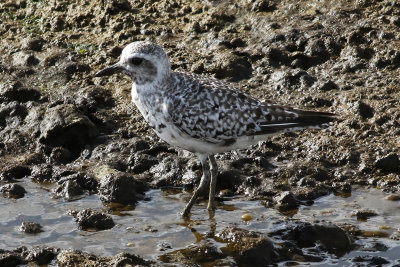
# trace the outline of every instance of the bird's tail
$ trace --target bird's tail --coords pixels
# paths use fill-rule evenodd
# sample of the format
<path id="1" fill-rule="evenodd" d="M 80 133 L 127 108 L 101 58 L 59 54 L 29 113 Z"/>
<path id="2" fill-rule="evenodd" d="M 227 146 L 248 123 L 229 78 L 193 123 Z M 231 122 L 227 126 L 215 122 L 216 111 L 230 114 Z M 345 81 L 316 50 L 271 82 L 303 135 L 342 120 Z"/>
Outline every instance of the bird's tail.
<path id="1" fill-rule="evenodd" d="M 297 115 L 297 117 L 292 120 L 297 123 L 299 127 L 310 128 L 322 128 L 326 127 L 330 125 L 338 119 L 336 114 L 328 112 L 310 111 L 306 110 L 294 109 L 293 110 Z"/>
<path id="2" fill-rule="evenodd" d="M 337 120 L 336 114 L 327 112 L 313 111 L 304 110 L 282 106 L 272 106 L 272 105 L 268 107 L 272 110 L 271 113 L 273 119 L 266 120 L 260 124 L 261 131 L 256 134 L 272 134 L 285 132 L 298 130 L 310 128 L 318 129 L 322 129 L 327 127 Z"/>

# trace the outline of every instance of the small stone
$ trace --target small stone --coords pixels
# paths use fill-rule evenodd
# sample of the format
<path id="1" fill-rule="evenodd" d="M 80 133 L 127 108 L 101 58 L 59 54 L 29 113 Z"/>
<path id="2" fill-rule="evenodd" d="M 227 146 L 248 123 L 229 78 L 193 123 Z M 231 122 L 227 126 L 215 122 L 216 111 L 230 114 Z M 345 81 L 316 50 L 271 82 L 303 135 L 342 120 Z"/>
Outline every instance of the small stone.
<path id="1" fill-rule="evenodd" d="M 358 210 L 355 214 L 358 220 L 365 221 L 369 218 L 371 217 L 379 215 L 374 211 L 370 210 Z"/>
<path id="2" fill-rule="evenodd" d="M 25 258 L 26 261 L 30 262 L 34 262 L 38 265 L 40 265 L 40 266 L 49 264 L 56 256 L 58 251 L 58 249 L 43 247 L 36 247 L 29 250 L 28 254 Z"/>
<path id="3" fill-rule="evenodd" d="M 388 196 L 387 195 L 386 199 L 392 201 L 400 201 L 400 195 L 396 194 L 392 194 Z"/>
<path id="4" fill-rule="evenodd" d="M 100 185 L 99 189 L 100 199 L 105 202 L 111 202 L 118 203 L 126 205 L 131 204 L 136 204 L 138 200 L 142 198 L 140 194 L 144 192 L 145 187 L 135 180 L 133 176 L 122 172 L 115 171 L 107 174 L 100 180 Z"/>
<path id="5" fill-rule="evenodd" d="M 68 201 L 79 199 L 84 193 L 84 192 L 81 187 L 76 183 L 78 182 L 71 180 L 67 180 L 69 181 L 66 181 L 56 188 L 55 193 L 56 197 L 61 197 Z"/>
<path id="6" fill-rule="evenodd" d="M 300 203 L 300 202 L 295 196 L 292 192 L 286 191 L 287 192 L 283 192 L 279 195 L 274 198 L 274 199 L 277 203 L 277 206 L 280 211 L 286 211 L 296 209 L 299 207 Z"/>
<path id="7" fill-rule="evenodd" d="M 53 169 L 51 165 L 47 165 L 47 164 L 45 165 L 36 165 L 32 167 L 32 169 L 31 176 L 33 180 L 42 181 L 49 181 L 54 180 L 53 177 Z"/>
<path id="8" fill-rule="evenodd" d="M 180 265 L 185 266 L 204 266 L 204 263 L 214 262 L 219 259 L 224 258 L 224 255 L 220 248 L 217 248 L 215 244 L 211 242 L 206 239 L 183 248 L 174 250 L 160 256 L 162 261 L 165 263 L 174 263 L 179 262 Z M 219 266 L 233 266 L 231 265 L 216 265 Z M 208 266 L 216 266 L 212 264 Z M 256 264 L 252 266 L 257 266 Z"/>
<path id="9" fill-rule="evenodd" d="M 284 240 L 292 240 L 297 243 L 301 247 L 314 247 L 316 244 L 318 242 L 324 246 L 329 253 L 337 252 L 345 252 L 350 251 L 351 247 L 351 241 L 345 231 L 333 224 L 327 223 L 312 224 L 303 222 L 299 222 L 294 228 L 289 230 L 283 237 Z"/>
<path id="10" fill-rule="evenodd" d="M 243 214 L 241 218 L 242 218 L 243 221 L 249 221 L 253 219 L 253 216 L 251 214 L 247 213 L 245 214 Z"/>
<path id="11" fill-rule="evenodd" d="M 7 184 L 0 187 L 0 192 L 6 195 L 7 197 L 12 198 L 20 198 L 24 197 L 25 193 L 27 193 L 24 187 L 20 186 L 22 185 L 11 183 L 13 184 Z"/>
<path id="12" fill-rule="evenodd" d="M 43 232 L 42 227 L 39 223 L 31 222 L 22 222 L 21 226 L 19 227 L 19 231 L 27 233 L 32 234 Z"/>
<path id="13" fill-rule="evenodd" d="M 87 209 L 79 212 L 77 214 L 75 219 L 78 223 L 79 228 L 83 230 L 88 230 L 92 229 L 99 230 L 104 230 L 112 228 L 115 224 L 110 216 L 100 212 L 91 209 Z"/>
<path id="14" fill-rule="evenodd" d="M 109 266 L 151 266 L 155 265 L 154 263 L 152 264 L 136 255 L 127 253 L 126 251 L 115 256 L 110 263 Z"/>
<path id="15" fill-rule="evenodd" d="M 97 187 L 98 183 L 97 180 L 83 172 L 77 172 L 79 173 L 68 174 L 57 181 L 58 186 L 54 191 L 56 197 L 61 197 L 68 201 L 69 201 L 81 198 L 85 193 L 91 194 L 92 193 L 97 192 Z"/>
<path id="16" fill-rule="evenodd" d="M 363 266 L 383 266 L 390 263 L 388 260 L 379 256 L 371 255 L 361 255 L 352 259 L 352 261 L 358 263 L 360 262 L 364 263 Z M 355 265 L 359 266 L 357 264 Z"/>
<path id="17" fill-rule="evenodd" d="M 234 257 L 238 264 L 238 266 L 269 266 L 273 263 L 277 261 L 279 257 L 279 251 L 275 247 L 273 241 L 263 234 L 253 231 L 242 229 L 235 227 L 229 227 L 222 230 L 222 232 L 217 234 L 218 238 L 222 239 L 226 243 L 230 244 L 229 247 L 233 250 L 229 253 Z"/>

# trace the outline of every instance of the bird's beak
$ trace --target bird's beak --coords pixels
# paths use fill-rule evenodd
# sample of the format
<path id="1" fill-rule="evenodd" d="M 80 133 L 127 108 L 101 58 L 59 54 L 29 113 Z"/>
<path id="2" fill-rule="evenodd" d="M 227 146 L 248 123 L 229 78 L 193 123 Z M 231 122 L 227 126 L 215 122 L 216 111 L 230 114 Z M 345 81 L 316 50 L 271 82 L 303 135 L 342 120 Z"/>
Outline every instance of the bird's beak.
<path id="1" fill-rule="evenodd" d="M 119 63 L 117 63 L 109 67 L 105 68 L 101 70 L 95 74 L 95 77 L 109 76 L 115 73 L 120 73 L 125 71 L 124 67 Z"/>

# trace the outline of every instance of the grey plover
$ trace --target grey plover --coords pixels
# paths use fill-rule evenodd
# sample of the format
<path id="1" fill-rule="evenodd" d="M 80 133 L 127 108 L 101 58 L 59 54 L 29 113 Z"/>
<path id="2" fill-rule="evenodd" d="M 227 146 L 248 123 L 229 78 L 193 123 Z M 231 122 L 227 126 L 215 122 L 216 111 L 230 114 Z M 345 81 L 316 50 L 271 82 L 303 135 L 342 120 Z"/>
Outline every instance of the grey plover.
<path id="1" fill-rule="evenodd" d="M 336 115 L 326 112 L 310 111 L 274 104 L 264 103 L 240 91 L 220 80 L 191 73 L 178 72 L 172 71 L 168 56 L 160 46 L 150 42 L 139 41 L 128 44 L 123 50 L 119 62 L 96 73 L 95 77 L 106 76 L 115 73 L 124 73 L 131 77 L 133 81 L 131 92 L 132 99 L 147 122 L 161 139 L 173 146 L 181 148 L 197 154 L 201 162 L 203 174 L 199 185 L 183 211 L 183 216 L 187 216 L 199 195 L 203 193 L 209 185 L 209 194 L 208 211 L 215 211 L 215 196 L 218 167 L 213 154 L 246 148 L 279 133 L 307 128 L 319 128 L 334 121 Z"/>

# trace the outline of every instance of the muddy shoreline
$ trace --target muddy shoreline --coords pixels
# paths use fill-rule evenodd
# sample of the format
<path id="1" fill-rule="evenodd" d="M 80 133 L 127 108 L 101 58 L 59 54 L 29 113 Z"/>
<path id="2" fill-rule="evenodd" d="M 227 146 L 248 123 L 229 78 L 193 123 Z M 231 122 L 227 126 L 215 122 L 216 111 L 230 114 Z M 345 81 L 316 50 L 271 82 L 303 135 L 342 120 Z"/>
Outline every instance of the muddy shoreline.
<path id="1" fill-rule="evenodd" d="M 304 211 L 318 208 L 323 198 L 333 202 L 355 196 L 366 190 L 380 196 L 385 206 L 399 205 L 400 192 L 400 5 L 393 1 L 266 1 L 130 1 L 126 0 L 90 1 L 21 0 L 0 2 L 0 194 L 3 219 L 0 225 L 0 265 L 9 266 L 31 263 L 67 266 L 86 263 L 90 266 L 135 264 L 142 265 L 263 266 L 274 264 L 292 265 L 345 259 L 342 264 L 399 264 L 398 260 L 382 253 L 399 249 L 392 243 L 400 238 L 399 227 L 382 222 L 398 222 L 399 213 L 356 205 L 342 221 L 300 218 Z M 201 176 L 201 167 L 195 156 L 162 143 L 144 121 L 130 101 L 130 81 L 124 77 L 94 78 L 94 74 L 102 68 L 116 62 L 124 46 L 136 40 L 150 40 L 164 47 L 170 58 L 174 70 L 192 72 L 225 80 L 245 92 L 262 100 L 336 113 L 341 119 L 328 129 L 303 131 L 278 135 L 240 154 L 228 153 L 216 156 L 220 167 L 217 188 L 220 217 L 210 218 L 203 211 L 205 202 L 196 205 L 192 217 L 185 221 L 178 216 L 179 208 L 190 196 Z M 51 210 L 60 221 L 69 223 L 71 237 L 109 233 L 120 227 L 151 235 L 164 234 L 170 238 L 161 238 L 156 259 L 138 253 L 142 236 L 127 240 L 119 252 L 93 254 L 83 249 L 76 251 L 72 242 L 68 249 L 47 245 L 57 224 L 40 217 Z M 162 219 L 158 225 L 128 226 L 138 220 L 159 219 L 153 205 L 151 214 L 146 214 L 146 204 L 173 206 L 177 212 L 164 229 Z M 181 226 L 186 229 L 179 238 L 192 241 L 181 246 L 175 244 L 170 230 Z M 8 247 L 8 243 L 20 239 L 19 245 Z M 68 202 L 79 207 L 67 211 Z M 20 207 L 22 215 L 14 214 L 14 207 Z M 277 227 L 255 226 L 259 222 Z M 110 237 L 104 244 L 118 242 Z M 235 215 L 236 222 L 230 220 L 229 212 Z M 269 219 L 265 218 L 270 211 L 275 215 Z M 26 215 L 30 209 L 39 213 Z M 250 207 L 240 208 L 241 201 Z M 360 251 L 372 253 L 359 256 Z"/>

